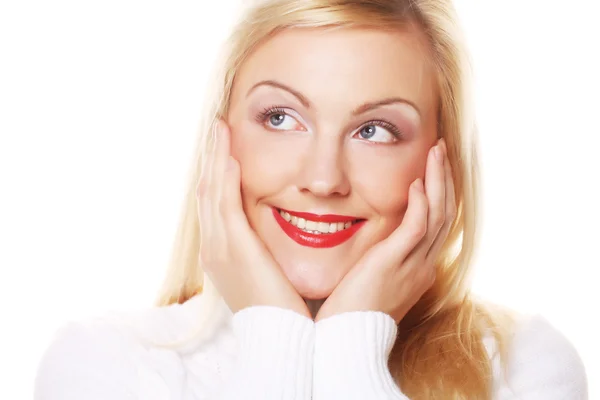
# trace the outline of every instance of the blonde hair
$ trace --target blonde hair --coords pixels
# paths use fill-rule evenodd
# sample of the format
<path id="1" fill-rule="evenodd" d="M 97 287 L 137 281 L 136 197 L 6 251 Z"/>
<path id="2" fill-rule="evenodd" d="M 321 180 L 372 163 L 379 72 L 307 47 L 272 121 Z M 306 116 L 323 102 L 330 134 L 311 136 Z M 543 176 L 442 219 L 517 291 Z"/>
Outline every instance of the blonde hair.
<path id="1" fill-rule="evenodd" d="M 404 393 L 412 399 L 490 399 L 492 391 L 492 363 L 483 342 L 485 335 L 492 335 L 496 341 L 502 363 L 506 366 L 506 352 L 512 317 L 507 311 L 475 299 L 469 289 L 469 278 L 474 251 L 478 242 L 479 188 L 477 136 L 470 98 L 470 65 L 465 44 L 451 0 L 261 0 L 252 2 L 226 43 L 222 61 L 217 67 L 215 85 L 209 94 L 206 112 L 202 121 L 194 164 L 191 169 L 188 189 L 173 250 L 171 264 L 158 302 L 161 306 L 184 302 L 201 291 L 205 302 L 205 314 L 209 314 L 219 295 L 202 271 L 198 256 L 201 237 L 197 213 L 195 188 L 214 140 L 212 133 L 217 120 L 227 115 L 234 77 L 240 66 L 254 49 L 279 30 L 293 28 L 349 28 L 353 27 L 396 30 L 409 24 L 419 27 L 426 37 L 439 91 L 439 136 L 445 138 L 456 191 L 457 214 L 437 264 L 438 271 L 435 283 L 399 324 L 399 334 L 389 359 L 390 370 Z"/>

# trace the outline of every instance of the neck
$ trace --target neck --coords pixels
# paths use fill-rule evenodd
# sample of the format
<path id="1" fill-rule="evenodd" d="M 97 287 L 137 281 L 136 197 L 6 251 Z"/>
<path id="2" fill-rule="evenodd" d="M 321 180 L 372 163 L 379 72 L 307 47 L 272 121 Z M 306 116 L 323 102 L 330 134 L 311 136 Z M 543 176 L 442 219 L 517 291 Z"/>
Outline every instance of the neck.
<path id="1" fill-rule="evenodd" d="M 327 299 L 321 299 L 315 300 L 309 299 L 305 299 L 305 301 L 308 307 L 310 313 L 313 319 L 317 317 L 316 316 L 320 308 L 325 301 Z"/>

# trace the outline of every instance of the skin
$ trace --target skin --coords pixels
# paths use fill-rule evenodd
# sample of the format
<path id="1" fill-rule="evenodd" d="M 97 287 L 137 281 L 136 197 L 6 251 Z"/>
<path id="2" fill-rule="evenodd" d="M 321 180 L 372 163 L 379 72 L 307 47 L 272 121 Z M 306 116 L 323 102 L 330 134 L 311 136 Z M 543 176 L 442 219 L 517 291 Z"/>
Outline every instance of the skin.
<path id="1" fill-rule="evenodd" d="M 389 314 L 398 322 L 435 281 L 435 262 L 456 212 L 452 179 L 443 141 L 438 144 L 436 128 L 437 92 L 419 30 L 388 32 L 373 30 L 343 29 L 334 31 L 301 29 L 282 31 L 261 46 L 245 61 L 235 79 L 228 117 L 217 126 L 217 149 L 211 161 L 214 167 L 200 179 L 197 190 L 201 232 L 209 232 L 201 244 L 200 256 L 203 267 L 234 312 L 252 305 L 272 305 L 291 309 L 311 317 L 304 300 L 327 299 L 314 319 L 319 320 L 343 312 L 359 310 L 378 310 Z M 366 224 L 349 240 L 334 248 L 320 249 L 301 246 L 286 236 L 273 218 L 271 207 L 322 214 L 350 215 L 366 219 Z M 375 132 L 363 128 L 382 118 L 390 122 L 403 133 L 399 138 L 392 136 L 389 127 L 374 126 Z M 257 120 L 257 114 L 273 106 L 280 106 L 287 116 Z M 352 112 L 362 105 L 391 98 L 403 99 L 357 114 Z M 281 83 L 302 96 L 302 101 L 287 90 L 271 85 L 254 86 L 266 80 Z M 271 121 L 286 121 L 276 127 Z"/>
<path id="2" fill-rule="evenodd" d="M 244 208 L 251 224 L 303 298 L 320 299 L 327 297 L 368 249 L 386 237 L 400 224 L 407 206 L 408 187 L 416 178 L 424 176 L 427 153 L 436 140 L 436 107 L 435 86 L 421 42 L 414 40 L 417 31 L 387 33 L 382 31 L 350 30 L 289 30 L 279 34 L 259 48 L 244 64 L 234 84 L 228 121 L 232 131 L 232 154 L 241 164 Z M 367 222 L 354 237 L 341 245 L 328 249 L 316 249 L 299 245 L 288 238 L 281 230 L 271 214 L 271 206 L 292 210 L 324 214 L 330 213 L 366 218 Z M 355 134 L 367 121 L 386 118 L 404 132 L 405 138 L 392 143 L 377 143 L 373 141 L 393 138 L 384 127 L 377 126 L 376 137 L 368 141 Z M 270 122 L 258 123 L 255 116 L 267 107 L 280 106 L 290 113 L 278 132 Z M 352 111 L 363 104 L 394 97 L 403 98 L 415 105 L 422 115 L 410 105 L 400 102 L 383 106 L 357 116 L 352 116 Z M 310 103 L 310 108 L 305 107 L 296 97 L 283 89 L 263 85 L 248 93 L 255 84 L 268 80 L 279 82 L 302 94 Z"/>

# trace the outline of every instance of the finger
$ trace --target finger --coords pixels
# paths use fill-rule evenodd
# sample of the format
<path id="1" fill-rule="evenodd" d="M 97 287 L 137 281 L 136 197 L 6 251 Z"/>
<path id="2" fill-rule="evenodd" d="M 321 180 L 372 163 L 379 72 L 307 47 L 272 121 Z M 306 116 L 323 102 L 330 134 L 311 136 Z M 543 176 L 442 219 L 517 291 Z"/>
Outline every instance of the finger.
<path id="1" fill-rule="evenodd" d="M 196 189 L 197 197 L 204 193 L 208 193 L 211 179 L 212 166 L 214 165 L 214 161 L 216 150 L 216 140 L 217 135 L 216 133 L 218 125 L 216 123 L 211 126 L 211 131 L 208 136 L 208 140 L 206 144 L 206 150 L 201 155 L 202 158 L 199 161 L 200 174 Z"/>
<path id="2" fill-rule="evenodd" d="M 197 191 L 198 195 L 197 199 L 200 234 L 200 256 L 209 262 L 209 256 L 214 249 L 212 249 L 217 231 L 220 226 L 219 221 L 215 218 L 215 213 L 218 212 L 217 205 L 219 186 L 219 177 L 214 176 L 219 173 L 218 165 L 220 128 L 220 121 L 216 121 L 212 128 L 207 150 L 204 154 L 205 158 L 202 162 L 202 168 L 200 182 Z"/>
<path id="3" fill-rule="evenodd" d="M 205 152 L 203 152 L 200 162 L 200 176 L 196 188 L 197 208 L 199 221 L 202 229 L 202 233 L 206 233 L 206 231 L 211 225 L 208 220 L 210 219 L 211 194 L 211 187 L 213 167 L 214 163 L 216 146 L 215 142 L 217 125 L 216 124 L 211 127 L 211 133 L 207 144 L 207 148 Z"/>
<path id="4" fill-rule="evenodd" d="M 230 131 L 224 120 L 218 120 L 215 126 L 214 135 L 215 147 L 211 173 L 210 174 L 211 179 L 210 192 L 210 222 L 211 246 L 215 246 L 221 243 L 228 243 L 224 235 L 226 230 L 222 207 L 224 194 L 223 192 L 227 166 L 230 150 Z M 217 251 L 213 247 L 211 251 Z"/>
<path id="5" fill-rule="evenodd" d="M 216 172 L 214 175 L 218 181 L 218 194 L 219 210 L 221 218 L 227 218 L 233 213 L 243 212 L 242 208 L 241 191 L 241 176 L 238 162 L 231 156 L 230 143 L 231 132 L 229 126 L 222 120 L 219 126 L 218 137 L 219 135 L 217 150 L 217 159 L 215 163 Z"/>
<path id="6" fill-rule="evenodd" d="M 457 209 L 456 205 L 454 184 L 451 165 L 447 156 L 447 152 L 444 141 L 442 141 L 442 147 L 444 150 L 445 155 L 444 164 L 444 171 L 446 191 L 446 218 L 445 223 L 436 239 L 431 247 L 428 256 L 429 258 L 437 256 L 447 238 L 453 223 L 457 215 Z"/>
<path id="7" fill-rule="evenodd" d="M 214 226 L 212 212 L 212 197 L 211 186 L 213 169 L 215 154 L 215 125 L 213 125 L 207 146 L 207 150 L 204 152 L 203 157 L 200 161 L 200 177 L 196 189 L 197 211 L 199 226 L 200 240 L 199 247 L 199 257 L 202 268 L 208 271 L 211 263 L 209 258 L 211 246 L 210 238 L 214 236 L 211 231 Z"/>
<path id="8" fill-rule="evenodd" d="M 227 168 L 228 159 L 230 151 L 229 131 L 224 121 L 219 120 L 216 125 L 214 134 L 216 143 L 215 148 L 214 159 L 212 167 L 210 188 L 212 201 L 214 206 L 220 205 L 223 194 L 223 184 L 225 177 L 225 172 Z M 217 211 L 219 207 L 214 207 Z"/>
<path id="9" fill-rule="evenodd" d="M 389 260 L 395 265 L 400 265 L 423 238 L 427 231 L 427 225 L 428 203 L 424 190 L 422 180 L 419 178 L 410 185 L 409 192 L 409 197 L 408 206 L 401 224 L 383 243 L 385 256 Z"/>
<path id="10" fill-rule="evenodd" d="M 446 142 L 442 138 L 441 143 L 445 156 L 444 163 L 446 186 L 446 220 L 452 222 L 454 221 L 457 215 L 456 195 L 454 182 L 451 163 L 450 165 L 450 160 L 447 155 L 448 154 Z"/>
<path id="11" fill-rule="evenodd" d="M 210 203 L 207 178 L 205 177 L 201 177 L 196 192 L 196 202 L 197 216 L 199 225 L 200 241 L 200 251 L 202 254 L 202 249 L 205 247 L 207 240 L 210 236 L 210 222 L 211 217 L 210 212 Z"/>
<path id="12" fill-rule="evenodd" d="M 427 226 L 427 232 L 424 239 L 418 244 L 410 256 L 424 260 L 445 222 L 445 198 L 446 194 L 445 183 L 445 172 L 443 163 L 444 158 L 443 151 L 439 144 L 430 149 L 427 162 L 426 181 L 426 194 L 429 208 Z M 437 152 L 439 150 L 439 159 Z"/>
<path id="13" fill-rule="evenodd" d="M 239 163 L 231 156 L 229 156 L 225 173 L 225 178 L 223 184 L 223 194 L 221 208 L 222 216 L 229 221 L 227 225 L 236 228 L 247 224 L 247 220 L 244 213 L 241 195 L 241 175 Z"/>
<path id="14" fill-rule="evenodd" d="M 230 129 L 225 122 L 221 122 L 219 135 L 222 140 L 218 147 L 219 157 L 223 157 L 223 160 L 219 159 L 218 164 L 219 164 L 220 184 L 219 211 L 220 216 L 219 225 L 235 236 L 243 234 L 240 229 L 248 228 L 249 226 L 247 218 L 244 212 L 241 194 L 241 172 L 239 163 L 230 154 L 230 141 L 231 133 Z"/>

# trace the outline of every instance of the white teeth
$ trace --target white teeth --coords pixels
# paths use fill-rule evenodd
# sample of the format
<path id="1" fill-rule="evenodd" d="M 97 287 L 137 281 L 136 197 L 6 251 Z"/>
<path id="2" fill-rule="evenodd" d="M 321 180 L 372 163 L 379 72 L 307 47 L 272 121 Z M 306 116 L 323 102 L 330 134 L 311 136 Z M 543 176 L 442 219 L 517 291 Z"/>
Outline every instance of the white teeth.
<path id="1" fill-rule="evenodd" d="M 307 220 L 306 223 L 305 228 L 303 228 L 307 231 L 313 231 L 317 230 L 318 223 L 316 222 Z"/>
<path id="2" fill-rule="evenodd" d="M 297 227 L 301 229 L 304 229 L 307 221 L 303 218 L 298 218 Z"/>
<path id="3" fill-rule="evenodd" d="M 317 230 L 323 233 L 329 233 L 329 225 L 331 224 L 324 222 L 319 222 L 318 225 Z"/>
<path id="4" fill-rule="evenodd" d="M 337 232 L 348 228 L 352 226 L 353 222 L 337 222 L 331 223 L 311 221 L 306 219 L 297 217 L 292 215 L 287 212 L 283 211 L 279 211 L 279 212 L 283 219 L 302 230 L 309 233 L 314 234 L 329 234 Z"/>

